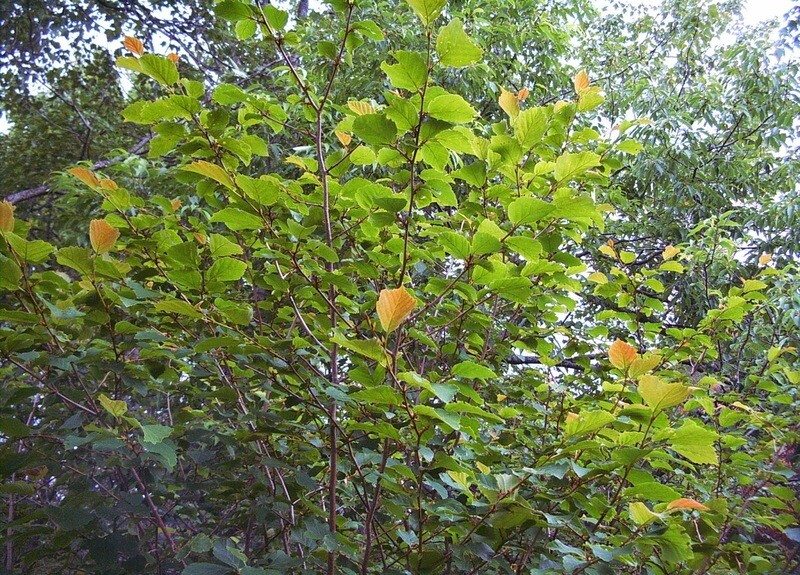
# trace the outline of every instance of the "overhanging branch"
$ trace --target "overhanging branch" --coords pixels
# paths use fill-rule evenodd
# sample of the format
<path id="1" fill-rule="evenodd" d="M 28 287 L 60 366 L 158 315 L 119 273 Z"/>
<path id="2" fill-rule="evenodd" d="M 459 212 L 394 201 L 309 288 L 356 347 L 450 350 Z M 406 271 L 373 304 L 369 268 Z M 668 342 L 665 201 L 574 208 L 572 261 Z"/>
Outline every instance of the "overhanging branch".
<path id="1" fill-rule="evenodd" d="M 61 191 L 53 188 L 51 184 L 46 183 L 36 187 L 10 193 L 4 199 L 12 204 L 15 204 L 53 193 L 61 193 Z M 141 139 L 129 150 L 127 155 L 100 160 L 90 167 L 94 171 L 100 170 L 111 165 L 124 161 L 128 156 L 139 154 L 146 150 L 149 143 L 153 136 L 152 134 L 148 134 Z"/>

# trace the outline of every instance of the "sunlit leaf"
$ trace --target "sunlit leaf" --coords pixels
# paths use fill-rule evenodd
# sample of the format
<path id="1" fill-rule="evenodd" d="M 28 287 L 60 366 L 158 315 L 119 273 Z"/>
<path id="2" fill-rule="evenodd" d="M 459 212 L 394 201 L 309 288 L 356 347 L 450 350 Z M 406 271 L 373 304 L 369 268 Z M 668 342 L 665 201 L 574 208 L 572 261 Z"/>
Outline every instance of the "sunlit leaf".
<path id="1" fill-rule="evenodd" d="M 409 315 L 416 305 L 416 301 L 404 287 L 393 289 L 385 289 L 381 290 L 377 304 L 377 311 L 381 325 L 387 333 L 394 331 Z"/>
<path id="2" fill-rule="evenodd" d="M 125 36 L 123 43 L 124 47 L 133 54 L 137 57 L 143 55 L 145 50 L 142 41 L 134 37 L 130 36 Z"/>
<path id="3" fill-rule="evenodd" d="M 611 364 L 618 369 L 625 370 L 638 358 L 638 354 L 635 348 L 627 343 L 617 338 L 611 345 L 608 353 Z"/>
<path id="4" fill-rule="evenodd" d="M 95 219 L 90 222 L 89 234 L 92 247 L 96 253 L 101 254 L 109 251 L 115 244 L 120 235 L 120 231 L 113 227 L 105 220 L 101 220 Z"/>
<path id="5" fill-rule="evenodd" d="M 708 507 L 692 499 L 688 498 L 681 498 L 670 502 L 667 506 L 667 510 L 678 509 L 692 510 L 707 511 L 711 511 Z"/>
<path id="6" fill-rule="evenodd" d="M 501 93 L 498 102 L 501 108 L 509 117 L 514 118 L 520 113 L 519 101 L 514 93 L 512 93 L 501 87 Z"/>

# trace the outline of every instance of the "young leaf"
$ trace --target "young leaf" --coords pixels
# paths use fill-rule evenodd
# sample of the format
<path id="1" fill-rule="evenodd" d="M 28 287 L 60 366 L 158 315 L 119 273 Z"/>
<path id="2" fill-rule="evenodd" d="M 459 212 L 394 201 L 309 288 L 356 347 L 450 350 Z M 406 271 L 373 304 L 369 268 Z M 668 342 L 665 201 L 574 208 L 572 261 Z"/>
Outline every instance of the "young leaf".
<path id="1" fill-rule="evenodd" d="M 109 251 L 114 245 L 120 234 L 119 230 L 113 227 L 105 220 L 96 220 L 90 222 L 89 236 L 92 247 L 96 253 L 101 254 Z"/>
<path id="2" fill-rule="evenodd" d="M 387 333 L 394 331 L 409 315 L 416 305 L 416 302 L 404 287 L 394 289 L 385 289 L 381 290 L 377 304 L 377 311 L 381 325 Z"/>
<path id="3" fill-rule="evenodd" d="M 681 498 L 670 502 L 667 506 L 667 510 L 678 509 L 694 510 L 705 511 L 710 511 L 710 508 L 692 499 L 688 498 Z"/>
<path id="4" fill-rule="evenodd" d="M 585 70 L 579 71 L 574 78 L 574 86 L 576 93 L 580 94 L 583 91 L 590 87 L 590 83 L 589 76 Z"/>
<path id="5" fill-rule="evenodd" d="M 679 383 L 669 383 L 656 376 L 650 375 L 643 375 L 639 380 L 637 390 L 647 404 L 655 411 L 659 411 L 682 403 L 691 393 L 691 389 Z M 636 359 L 633 363 L 640 360 Z"/>
<path id="6" fill-rule="evenodd" d="M 199 160 L 180 168 L 183 170 L 199 174 L 210 178 L 231 190 L 235 188 L 234 184 L 230 177 L 224 169 L 217 165 L 203 160 Z"/>
<path id="7" fill-rule="evenodd" d="M 128 411 L 128 407 L 125 401 L 121 400 L 113 400 L 104 394 L 100 394 L 98 397 L 99 402 L 104 409 L 110 414 L 116 418 L 123 416 Z"/>
<path id="8" fill-rule="evenodd" d="M 143 55 L 145 50 L 142 41 L 134 37 L 130 36 L 125 36 L 123 43 L 124 47 L 133 54 L 138 57 Z"/>
<path id="9" fill-rule="evenodd" d="M 407 0 L 408 3 L 417 14 L 424 25 L 427 26 L 437 18 L 441 13 L 448 0 Z"/>
<path id="10" fill-rule="evenodd" d="M 520 112 L 519 101 L 516 96 L 516 95 L 506 90 L 505 88 L 501 87 L 501 94 L 498 101 L 500 106 L 506 113 L 512 119 L 517 117 Z"/>
<path id="11" fill-rule="evenodd" d="M 452 123 L 468 123 L 474 118 L 477 113 L 468 102 L 460 96 L 453 94 L 445 94 L 435 98 L 429 103 L 427 111 L 429 116 L 441 120 Z"/>
<path id="12" fill-rule="evenodd" d="M 467 66 L 476 62 L 481 58 L 483 51 L 466 33 L 463 28 L 463 25 L 460 19 L 455 18 L 446 25 L 442 27 L 439 32 L 436 43 L 436 48 L 439 58 L 441 64 L 454 67 L 462 67 Z"/>
<path id="13" fill-rule="evenodd" d="M 82 166 L 67 169 L 67 173 L 68 173 L 76 177 L 93 190 L 96 190 L 100 185 L 100 180 L 92 171 Z"/>
<path id="14" fill-rule="evenodd" d="M 638 354 L 632 346 L 617 338 L 611 345 L 609 349 L 609 360 L 613 366 L 621 370 L 625 370 L 638 358 Z"/>
<path id="15" fill-rule="evenodd" d="M 671 448 L 694 463 L 703 464 L 718 465 L 718 460 L 714 444 L 719 435 L 714 431 L 698 424 L 693 420 L 686 420 L 681 427 L 677 429 L 669 441 Z"/>

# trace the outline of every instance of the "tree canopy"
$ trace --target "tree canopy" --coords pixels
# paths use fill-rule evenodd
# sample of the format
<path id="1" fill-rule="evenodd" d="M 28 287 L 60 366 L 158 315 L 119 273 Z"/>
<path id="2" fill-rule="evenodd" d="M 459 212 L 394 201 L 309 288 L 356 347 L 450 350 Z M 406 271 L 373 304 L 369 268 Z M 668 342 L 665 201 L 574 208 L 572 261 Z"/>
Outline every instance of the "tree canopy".
<path id="1" fill-rule="evenodd" d="M 774 36 L 778 24 L 747 27 L 739 18 L 740 2 L 666 0 L 652 9 L 616 2 L 525 0 L 332 0 L 324 5 L 201 0 L 13 3 L 3 9 L 2 110 L 11 125 L 0 137 L 0 237 L 0 464 L 4 572 L 202 575 L 304 573 L 712 574 L 793 572 L 799 567 L 800 516 L 797 493 L 800 294 L 797 275 L 798 61 Z"/>

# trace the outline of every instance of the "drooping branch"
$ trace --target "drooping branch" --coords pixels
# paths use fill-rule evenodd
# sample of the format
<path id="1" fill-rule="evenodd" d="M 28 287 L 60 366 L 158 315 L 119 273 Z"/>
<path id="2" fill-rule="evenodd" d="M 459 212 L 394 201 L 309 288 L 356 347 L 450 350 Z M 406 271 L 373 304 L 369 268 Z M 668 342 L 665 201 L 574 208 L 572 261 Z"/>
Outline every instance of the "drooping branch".
<path id="1" fill-rule="evenodd" d="M 12 204 L 15 204 L 53 193 L 61 193 L 61 191 L 55 188 L 49 182 L 36 187 L 10 193 L 4 199 Z M 100 170 L 111 165 L 124 161 L 128 156 L 140 154 L 147 150 L 148 145 L 154 134 L 148 134 L 142 138 L 126 153 L 128 154 L 100 160 L 90 167 L 94 171 Z"/>

